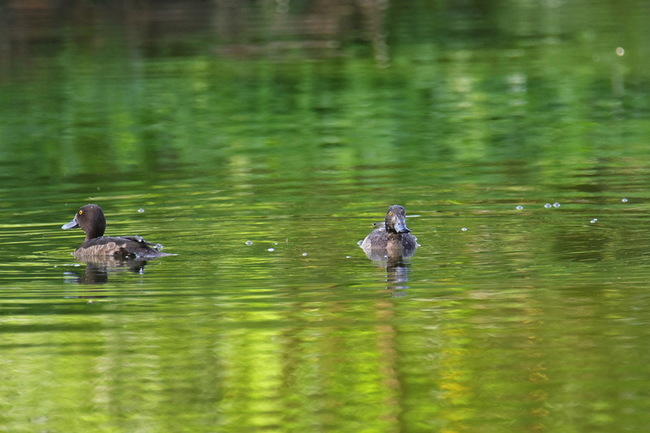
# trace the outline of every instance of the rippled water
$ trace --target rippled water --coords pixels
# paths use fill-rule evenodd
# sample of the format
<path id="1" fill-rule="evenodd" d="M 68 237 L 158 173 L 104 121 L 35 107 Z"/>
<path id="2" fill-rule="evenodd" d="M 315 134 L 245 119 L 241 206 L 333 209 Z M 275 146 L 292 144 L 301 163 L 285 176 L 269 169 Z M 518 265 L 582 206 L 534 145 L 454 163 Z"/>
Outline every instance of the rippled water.
<path id="1" fill-rule="evenodd" d="M 513 1 L 496 6 L 387 3 L 387 8 L 324 6 L 320 13 L 342 26 L 333 32 L 313 22 L 316 4 L 237 7 L 212 15 L 202 9 L 161 7 L 154 19 L 170 23 L 166 33 L 137 13 L 141 26 L 78 23 L 64 28 L 38 21 L 46 30 L 23 41 L 30 50 L 11 52 L 0 83 L 0 240 L 4 254 L 0 269 L 0 414 L 0 431 L 204 432 L 279 431 L 401 432 L 642 431 L 649 421 L 648 364 L 650 314 L 648 208 L 648 82 L 644 40 L 649 9 L 631 0 L 613 16 L 609 2 L 533 4 Z M 145 262 L 79 263 L 70 253 L 84 240 L 82 231 L 60 229 L 86 203 L 101 204 L 108 218 L 107 235 L 139 235 L 178 255 Z M 370 261 L 358 245 L 393 203 L 406 206 L 409 226 L 421 245 L 413 257 L 396 262 Z"/>
<path id="2" fill-rule="evenodd" d="M 364 195 L 354 192 L 375 176 L 362 170 L 347 173 L 342 181 L 332 181 L 332 173 L 314 174 L 309 189 L 326 193 L 299 196 L 292 182 L 251 181 L 251 195 L 221 189 L 207 178 L 193 178 L 187 184 L 139 185 L 115 183 L 115 190 L 86 199 L 104 204 L 111 234 L 141 234 L 179 255 L 151 261 L 141 270 L 110 266 L 101 279 L 87 281 L 91 269 L 69 256 L 83 235 L 58 229 L 79 205 L 46 199 L 37 210 L 30 202 L 2 217 L 16 221 L 1 227 L 7 257 L 3 266 L 3 394 L 13 396 L 5 416 L 17 427 L 38 425 L 152 431 L 259 428 L 287 430 L 318 429 L 378 431 L 462 428 L 497 431 L 547 427 L 563 430 L 567 423 L 597 427 L 623 423 L 622 432 L 645 422 L 647 328 L 650 312 L 646 284 L 650 269 L 647 263 L 646 196 L 639 183 L 623 183 L 618 191 L 581 193 L 585 181 L 612 184 L 621 173 L 586 178 L 575 172 L 575 182 L 562 188 L 521 188 L 492 182 L 504 168 L 476 166 L 438 168 L 443 172 L 472 173 L 469 183 L 462 176 L 439 182 L 435 191 L 421 185 L 418 168 L 395 195 Z M 396 267 L 368 260 L 356 244 L 383 215 L 385 204 L 399 199 L 412 215 L 408 223 L 422 245 L 414 257 Z M 73 424 L 66 414 L 73 410 L 87 415 Z M 56 395 L 47 405 L 40 403 L 45 395 Z"/>

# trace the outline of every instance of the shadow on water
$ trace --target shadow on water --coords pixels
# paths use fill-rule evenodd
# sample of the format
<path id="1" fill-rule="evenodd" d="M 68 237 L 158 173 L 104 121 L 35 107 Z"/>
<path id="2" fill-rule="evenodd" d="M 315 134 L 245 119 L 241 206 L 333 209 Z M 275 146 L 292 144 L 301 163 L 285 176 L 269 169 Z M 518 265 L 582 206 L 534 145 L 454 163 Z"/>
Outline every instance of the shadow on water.
<path id="1" fill-rule="evenodd" d="M 385 267 L 386 273 L 386 280 L 387 284 L 386 288 L 391 291 L 393 297 L 406 296 L 405 290 L 409 288 L 408 283 L 411 263 L 409 259 L 415 252 L 415 248 L 407 254 L 383 254 L 378 250 L 364 249 L 364 254 L 378 266 Z"/>
<path id="2" fill-rule="evenodd" d="M 147 264 L 147 260 L 136 258 L 128 258 L 124 259 L 109 257 L 101 258 L 95 257 L 91 260 L 79 260 L 86 264 L 83 270 L 67 271 L 64 272 L 64 282 L 88 285 L 109 283 L 109 275 L 113 275 L 127 273 L 144 274 L 144 269 Z"/>

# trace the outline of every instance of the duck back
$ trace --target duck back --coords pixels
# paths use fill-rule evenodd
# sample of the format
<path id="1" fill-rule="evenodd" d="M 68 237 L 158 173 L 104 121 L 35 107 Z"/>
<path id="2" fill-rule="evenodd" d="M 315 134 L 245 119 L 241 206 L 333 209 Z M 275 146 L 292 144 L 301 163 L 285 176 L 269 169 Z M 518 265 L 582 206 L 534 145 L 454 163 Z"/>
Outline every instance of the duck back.
<path id="1" fill-rule="evenodd" d="M 118 258 L 152 258 L 172 255 L 161 251 L 162 246 L 159 244 L 151 244 L 147 242 L 142 238 L 138 236 L 116 237 L 107 237 L 103 236 L 87 240 L 73 253 L 77 257 L 104 257 L 108 256 Z"/>

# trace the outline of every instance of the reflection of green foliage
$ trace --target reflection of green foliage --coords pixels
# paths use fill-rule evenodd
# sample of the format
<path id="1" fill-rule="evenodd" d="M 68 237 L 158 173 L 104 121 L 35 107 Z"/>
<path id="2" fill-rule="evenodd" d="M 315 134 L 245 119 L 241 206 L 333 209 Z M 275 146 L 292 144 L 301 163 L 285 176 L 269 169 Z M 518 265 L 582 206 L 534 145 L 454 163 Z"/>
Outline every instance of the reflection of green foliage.
<path id="1" fill-rule="evenodd" d="M 42 61 L 38 74 L 27 81 L 3 88 L 1 150 L 8 155 L 30 154 L 37 171 L 52 174 L 146 172 L 180 164 L 207 170 L 238 154 L 260 161 L 277 161 L 286 170 L 310 171 L 319 166 L 348 168 L 356 166 L 431 161 L 524 158 L 550 165 L 568 158 L 586 158 L 647 150 L 644 139 L 650 127 L 642 120 L 648 110 L 646 64 L 630 46 L 630 56 L 617 57 L 611 44 L 604 47 L 602 38 L 564 18 L 556 29 L 546 22 L 531 21 L 527 8 L 490 9 L 485 22 L 492 27 L 483 36 L 489 47 L 459 30 L 452 45 L 447 43 L 443 33 L 465 17 L 463 10 L 435 8 L 438 26 L 429 31 L 425 2 L 413 8 L 392 10 L 400 19 L 387 25 L 396 27 L 390 37 L 391 66 L 386 69 L 377 68 L 373 60 L 355 55 L 306 61 L 299 56 L 238 58 L 223 56 L 198 56 L 150 59 L 124 56 L 129 42 L 105 29 L 101 36 L 115 42 L 95 48 L 83 47 L 71 36 L 53 62 Z M 404 22 L 417 23 L 415 34 L 401 27 Z M 517 21 L 520 27 L 501 25 Z M 578 12 L 570 8 L 561 14 Z"/>

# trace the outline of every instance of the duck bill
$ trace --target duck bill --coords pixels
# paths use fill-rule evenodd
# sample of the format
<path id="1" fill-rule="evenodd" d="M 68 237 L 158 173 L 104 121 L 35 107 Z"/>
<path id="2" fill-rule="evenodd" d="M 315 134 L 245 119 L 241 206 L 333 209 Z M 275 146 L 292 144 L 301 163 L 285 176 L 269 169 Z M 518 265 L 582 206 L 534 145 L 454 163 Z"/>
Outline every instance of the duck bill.
<path id="1" fill-rule="evenodd" d="M 395 231 L 398 233 L 409 233 L 410 231 L 406 225 L 405 219 L 401 218 L 399 218 L 395 223 L 394 228 L 395 226 Z"/>
<path id="2" fill-rule="evenodd" d="M 75 218 L 73 220 L 66 224 L 61 227 L 64 230 L 70 229 L 79 228 L 79 226 Z"/>

